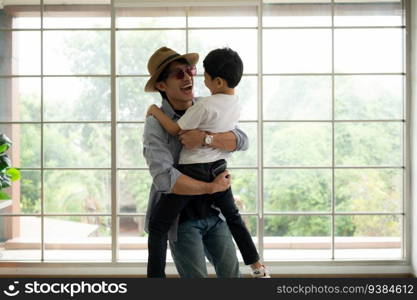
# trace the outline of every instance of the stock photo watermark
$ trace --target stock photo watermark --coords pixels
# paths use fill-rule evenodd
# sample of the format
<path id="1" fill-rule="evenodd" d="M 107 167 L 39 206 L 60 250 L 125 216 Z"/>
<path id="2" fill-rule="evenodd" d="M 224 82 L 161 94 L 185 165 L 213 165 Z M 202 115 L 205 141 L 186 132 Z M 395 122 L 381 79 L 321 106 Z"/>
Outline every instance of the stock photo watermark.
<path id="1" fill-rule="evenodd" d="M 3 294 L 10 297 L 14 297 L 20 294 L 32 295 L 41 294 L 58 294 L 62 295 L 65 294 L 71 297 L 81 294 L 126 294 L 128 290 L 127 287 L 127 283 L 108 283 L 104 281 L 92 283 L 83 281 L 79 282 L 66 283 L 62 282 L 40 282 L 34 279 L 34 281 L 20 284 L 19 281 L 14 281 L 3 290 Z"/>

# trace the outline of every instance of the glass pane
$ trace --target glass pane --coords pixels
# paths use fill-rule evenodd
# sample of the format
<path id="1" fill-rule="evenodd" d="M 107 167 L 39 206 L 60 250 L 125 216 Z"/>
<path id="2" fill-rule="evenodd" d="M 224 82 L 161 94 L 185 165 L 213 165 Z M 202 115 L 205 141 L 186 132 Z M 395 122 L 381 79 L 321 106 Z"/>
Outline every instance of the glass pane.
<path id="1" fill-rule="evenodd" d="M 101 171 L 83 170 L 81 171 L 67 170 L 65 171 L 45 171 L 45 212 L 50 213 L 104 213 L 110 211 L 111 183 L 109 171 Z"/>
<path id="2" fill-rule="evenodd" d="M 403 146 L 402 142 L 403 136 L 403 124 L 399 122 L 397 123 L 384 123 L 335 123 L 335 159 L 336 165 L 343 166 L 403 166 Z"/>
<path id="3" fill-rule="evenodd" d="M 172 30 L 130 31 L 124 31 L 120 30 L 116 34 L 117 73 L 122 75 L 137 74 L 143 74 L 148 75 L 147 63 L 152 54 L 161 47 L 165 46 L 170 48 L 181 54 L 185 53 L 186 48 L 185 43 L 186 33 L 182 30 Z"/>
<path id="4" fill-rule="evenodd" d="M 39 171 L 25 170 L 21 170 L 20 189 L 20 201 L 21 213 L 40 213 L 41 209 L 40 201 L 41 195 L 41 172 Z"/>
<path id="5" fill-rule="evenodd" d="M 40 121 L 40 97 L 41 82 L 40 78 L 28 78 L 20 77 L 18 78 L 4 78 L 0 79 L 0 121 Z"/>
<path id="6" fill-rule="evenodd" d="M 243 76 L 240 82 L 236 88 L 235 93 L 239 98 L 241 105 L 241 111 L 240 120 L 257 120 L 257 115 L 258 87 L 257 76 Z M 201 96 L 205 97 L 210 95 L 210 91 L 204 84 L 204 77 L 200 76 L 194 77 L 194 96 Z"/>
<path id="7" fill-rule="evenodd" d="M 2 5 L 0 8 L 0 29 L 11 29 L 9 28 L 18 29 L 39 29 L 41 24 L 40 19 L 40 0 L 33 0 L 28 3 L 24 1 L 2 1 Z M 7 4 L 4 2 L 8 2 Z M 29 4 L 31 5 L 24 5 Z"/>
<path id="8" fill-rule="evenodd" d="M 41 221 L 39 217 L 6 217 L 0 216 L 0 261 L 23 261 L 28 260 L 32 261 L 41 259 Z"/>
<path id="9" fill-rule="evenodd" d="M 399 216 L 385 215 L 381 216 L 377 215 L 355 215 L 351 216 L 336 216 L 335 258 L 342 259 L 370 259 L 374 260 L 383 259 L 401 259 L 401 224 L 402 222 Z"/>
<path id="10" fill-rule="evenodd" d="M 106 216 L 69 216 L 67 217 L 45 217 L 45 233 L 45 260 L 50 261 L 111 261 L 111 218 Z"/>
<path id="11" fill-rule="evenodd" d="M 184 8 L 168 7 L 142 7 L 138 8 L 132 7 L 116 7 L 116 26 L 119 28 L 171 28 L 186 27 L 186 13 Z"/>
<path id="12" fill-rule="evenodd" d="M 331 72 L 332 45 L 331 40 L 332 39 L 331 30 L 323 29 L 283 29 L 277 30 L 267 29 L 263 31 L 263 73 L 326 73 Z"/>
<path id="13" fill-rule="evenodd" d="M 145 213 L 147 209 L 149 194 L 151 188 L 152 182 L 152 178 L 148 170 L 130 170 L 126 171 L 118 171 L 118 183 L 119 203 L 120 207 L 119 209 L 121 213 Z"/>
<path id="14" fill-rule="evenodd" d="M 225 6 L 218 7 L 212 6 L 206 7 L 190 7 L 188 13 L 188 26 L 191 27 L 257 27 L 258 23 L 257 16 L 257 11 L 256 6 L 227 7 Z"/>
<path id="15" fill-rule="evenodd" d="M 331 170 L 287 170 L 278 169 L 274 170 L 264 170 L 264 210 L 267 212 L 302 212 L 317 211 L 326 212 L 330 211 L 332 195 L 332 174 Z"/>
<path id="16" fill-rule="evenodd" d="M 335 72 L 360 73 L 378 73 L 403 72 L 403 33 L 402 29 L 337 29 L 334 31 L 335 45 Z"/>
<path id="17" fill-rule="evenodd" d="M 264 123 L 264 162 L 265 166 L 331 166 L 332 160 L 332 128 L 331 124 L 323 123 Z"/>
<path id="18" fill-rule="evenodd" d="M 253 73 L 257 73 L 257 62 L 258 58 L 257 45 L 257 29 L 237 29 L 233 30 L 223 29 L 215 29 L 211 30 L 189 30 L 189 52 L 197 52 L 200 56 L 199 62 L 197 65 L 197 70 L 199 74 L 204 74 L 203 61 L 206 55 L 211 51 L 217 48 L 229 47 L 238 53 L 242 60 L 244 65 L 244 74 Z"/>
<path id="19" fill-rule="evenodd" d="M 249 149 L 245 151 L 237 151 L 232 153 L 228 160 L 228 167 L 253 167 L 257 166 L 257 123 L 247 122 L 249 123 L 239 123 L 238 126 L 247 136 L 249 140 Z"/>
<path id="20" fill-rule="evenodd" d="M 354 120 L 391 119 L 403 119 L 403 76 L 335 76 L 335 115 L 336 119 Z"/>
<path id="21" fill-rule="evenodd" d="M 106 31 L 75 31 L 46 31 L 43 33 L 44 39 L 44 73 L 50 75 L 85 74 L 110 74 L 110 32 Z"/>
<path id="22" fill-rule="evenodd" d="M 271 120 L 331 120 L 332 116 L 332 81 L 330 76 L 263 76 L 264 119 Z"/>
<path id="23" fill-rule="evenodd" d="M 120 121 L 144 121 L 146 113 L 148 108 L 151 104 L 155 104 L 160 105 L 161 101 L 161 97 L 159 93 L 150 93 L 144 92 L 144 88 L 149 78 L 127 77 L 118 77 L 117 80 L 117 86 L 118 90 L 116 94 L 118 98 L 119 107 L 118 112 Z"/>
<path id="24" fill-rule="evenodd" d="M 0 31 L 0 75 L 40 75 L 40 60 L 41 56 L 40 37 L 40 32 L 36 31 Z M 28 51 L 29 48 L 32 51 Z"/>
<path id="25" fill-rule="evenodd" d="M 148 240 L 147 234 L 144 230 L 145 222 L 145 216 L 119 216 L 119 261 L 134 261 L 147 262 L 148 256 L 147 246 Z"/>
<path id="26" fill-rule="evenodd" d="M 13 182 L 11 188 L 1 190 L 5 192 L 10 196 L 10 200 L 4 200 L 0 201 L 0 214 L 31 214 L 40 213 L 40 196 L 41 192 L 40 175 L 41 177 L 40 171 L 20 170 L 21 176 L 20 180 Z"/>
<path id="27" fill-rule="evenodd" d="M 104 78 L 87 77 L 69 78 L 61 77 L 59 78 L 44 78 L 44 119 L 48 121 L 107 121 L 111 119 L 110 106 L 110 78 Z"/>
<path id="28" fill-rule="evenodd" d="M 111 12 L 111 6 L 106 4 L 110 4 L 110 0 L 106 1 L 101 0 L 99 5 L 87 4 L 89 5 L 47 5 L 50 4 L 56 4 L 56 1 L 44 1 L 43 26 L 45 28 L 111 28 L 111 22 L 110 18 Z"/>
<path id="29" fill-rule="evenodd" d="M 266 216 L 264 219 L 264 260 L 300 260 L 305 259 L 312 260 L 329 259 L 331 256 L 331 218 L 327 216 Z"/>
<path id="30" fill-rule="evenodd" d="M 232 175 L 233 178 L 232 183 L 232 190 L 236 205 L 241 213 L 256 213 L 257 211 L 258 192 L 257 175 L 257 170 L 249 170 L 229 169 L 229 171 Z"/>
<path id="31" fill-rule="evenodd" d="M 377 1 L 355 1 L 335 0 L 334 13 L 335 14 L 334 21 L 335 26 L 401 26 L 403 13 L 401 0 Z"/>
<path id="32" fill-rule="evenodd" d="M 263 5 L 263 27 L 297 27 L 320 26 L 331 26 L 331 9 L 330 0 L 319 1 L 315 0 L 300 1 L 291 0 L 287 1 L 273 1 L 276 3 L 270 3 Z M 279 3 L 284 2 L 286 3 Z"/>
<path id="33" fill-rule="evenodd" d="M 45 136 L 44 141 L 45 163 L 45 167 L 77 167 L 81 168 L 92 167 L 110 167 L 110 142 L 110 125 L 106 124 L 45 124 L 44 131 Z"/>
<path id="34" fill-rule="evenodd" d="M 376 169 L 372 170 L 366 169 L 358 170 L 335 170 L 335 186 L 336 210 L 344 212 L 398 212 L 402 210 L 403 191 L 403 171 L 398 169 Z"/>
<path id="35" fill-rule="evenodd" d="M 143 136 L 144 124 L 118 124 L 119 141 L 118 158 L 119 167 L 125 168 L 140 167 L 147 167 L 146 162 L 143 156 Z"/>
<path id="36" fill-rule="evenodd" d="M 40 168 L 40 145 L 41 141 L 40 136 L 40 125 L 24 124 L 14 125 L 10 125 L 0 124 L 0 133 L 3 133 L 10 138 L 13 143 L 12 147 L 7 151 L 7 153 L 12 161 L 12 165 L 16 167 L 23 168 Z"/>

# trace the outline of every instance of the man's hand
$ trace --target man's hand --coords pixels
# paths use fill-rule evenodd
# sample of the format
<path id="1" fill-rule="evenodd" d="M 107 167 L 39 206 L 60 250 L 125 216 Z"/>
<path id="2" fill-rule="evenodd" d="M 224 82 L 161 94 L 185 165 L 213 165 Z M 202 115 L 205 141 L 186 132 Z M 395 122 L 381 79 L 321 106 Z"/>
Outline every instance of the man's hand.
<path id="1" fill-rule="evenodd" d="M 196 129 L 193 130 L 183 131 L 183 133 L 180 133 L 179 138 L 180 141 L 186 149 L 191 149 L 201 147 L 204 145 L 204 139 L 206 135 L 206 133 L 207 132 Z"/>
<path id="2" fill-rule="evenodd" d="M 210 193 L 212 194 L 217 192 L 221 192 L 227 190 L 231 185 L 231 176 L 228 171 L 229 170 L 225 170 L 225 171 L 221 173 L 215 178 L 213 182 L 210 183 L 211 187 L 211 189 Z"/>
<path id="3" fill-rule="evenodd" d="M 155 111 L 159 111 L 160 109 L 159 107 L 154 104 L 150 106 L 149 107 L 147 111 L 146 116 L 147 117 L 151 115 L 154 115 L 155 113 Z"/>

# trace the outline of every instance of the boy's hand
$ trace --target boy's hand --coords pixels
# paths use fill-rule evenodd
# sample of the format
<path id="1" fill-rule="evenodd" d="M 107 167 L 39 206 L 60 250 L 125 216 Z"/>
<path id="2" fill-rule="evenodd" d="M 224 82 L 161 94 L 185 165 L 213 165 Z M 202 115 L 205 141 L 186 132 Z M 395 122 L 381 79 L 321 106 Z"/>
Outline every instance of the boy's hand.
<path id="1" fill-rule="evenodd" d="M 211 182 L 211 193 L 221 192 L 227 190 L 231 185 L 231 176 L 228 171 L 229 170 L 225 170 L 225 171 L 221 173 L 215 178 L 213 182 Z"/>
<path id="2" fill-rule="evenodd" d="M 160 110 L 160 108 L 154 104 L 150 106 L 149 107 L 147 111 L 146 117 L 151 116 L 149 115 L 154 115 L 156 111 Z"/>

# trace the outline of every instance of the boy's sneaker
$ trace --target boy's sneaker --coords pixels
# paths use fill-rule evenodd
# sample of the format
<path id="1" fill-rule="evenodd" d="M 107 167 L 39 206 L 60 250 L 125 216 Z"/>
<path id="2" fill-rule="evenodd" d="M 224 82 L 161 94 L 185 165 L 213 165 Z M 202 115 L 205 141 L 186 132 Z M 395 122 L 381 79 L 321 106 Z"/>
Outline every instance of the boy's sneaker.
<path id="1" fill-rule="evenodd" d="M 265 266 L 262 265 L 262 267 L 256 269 L 252 269 L 252 277 L 255 278 L 271 278 L 268 271 L 266 270 Z"/>

